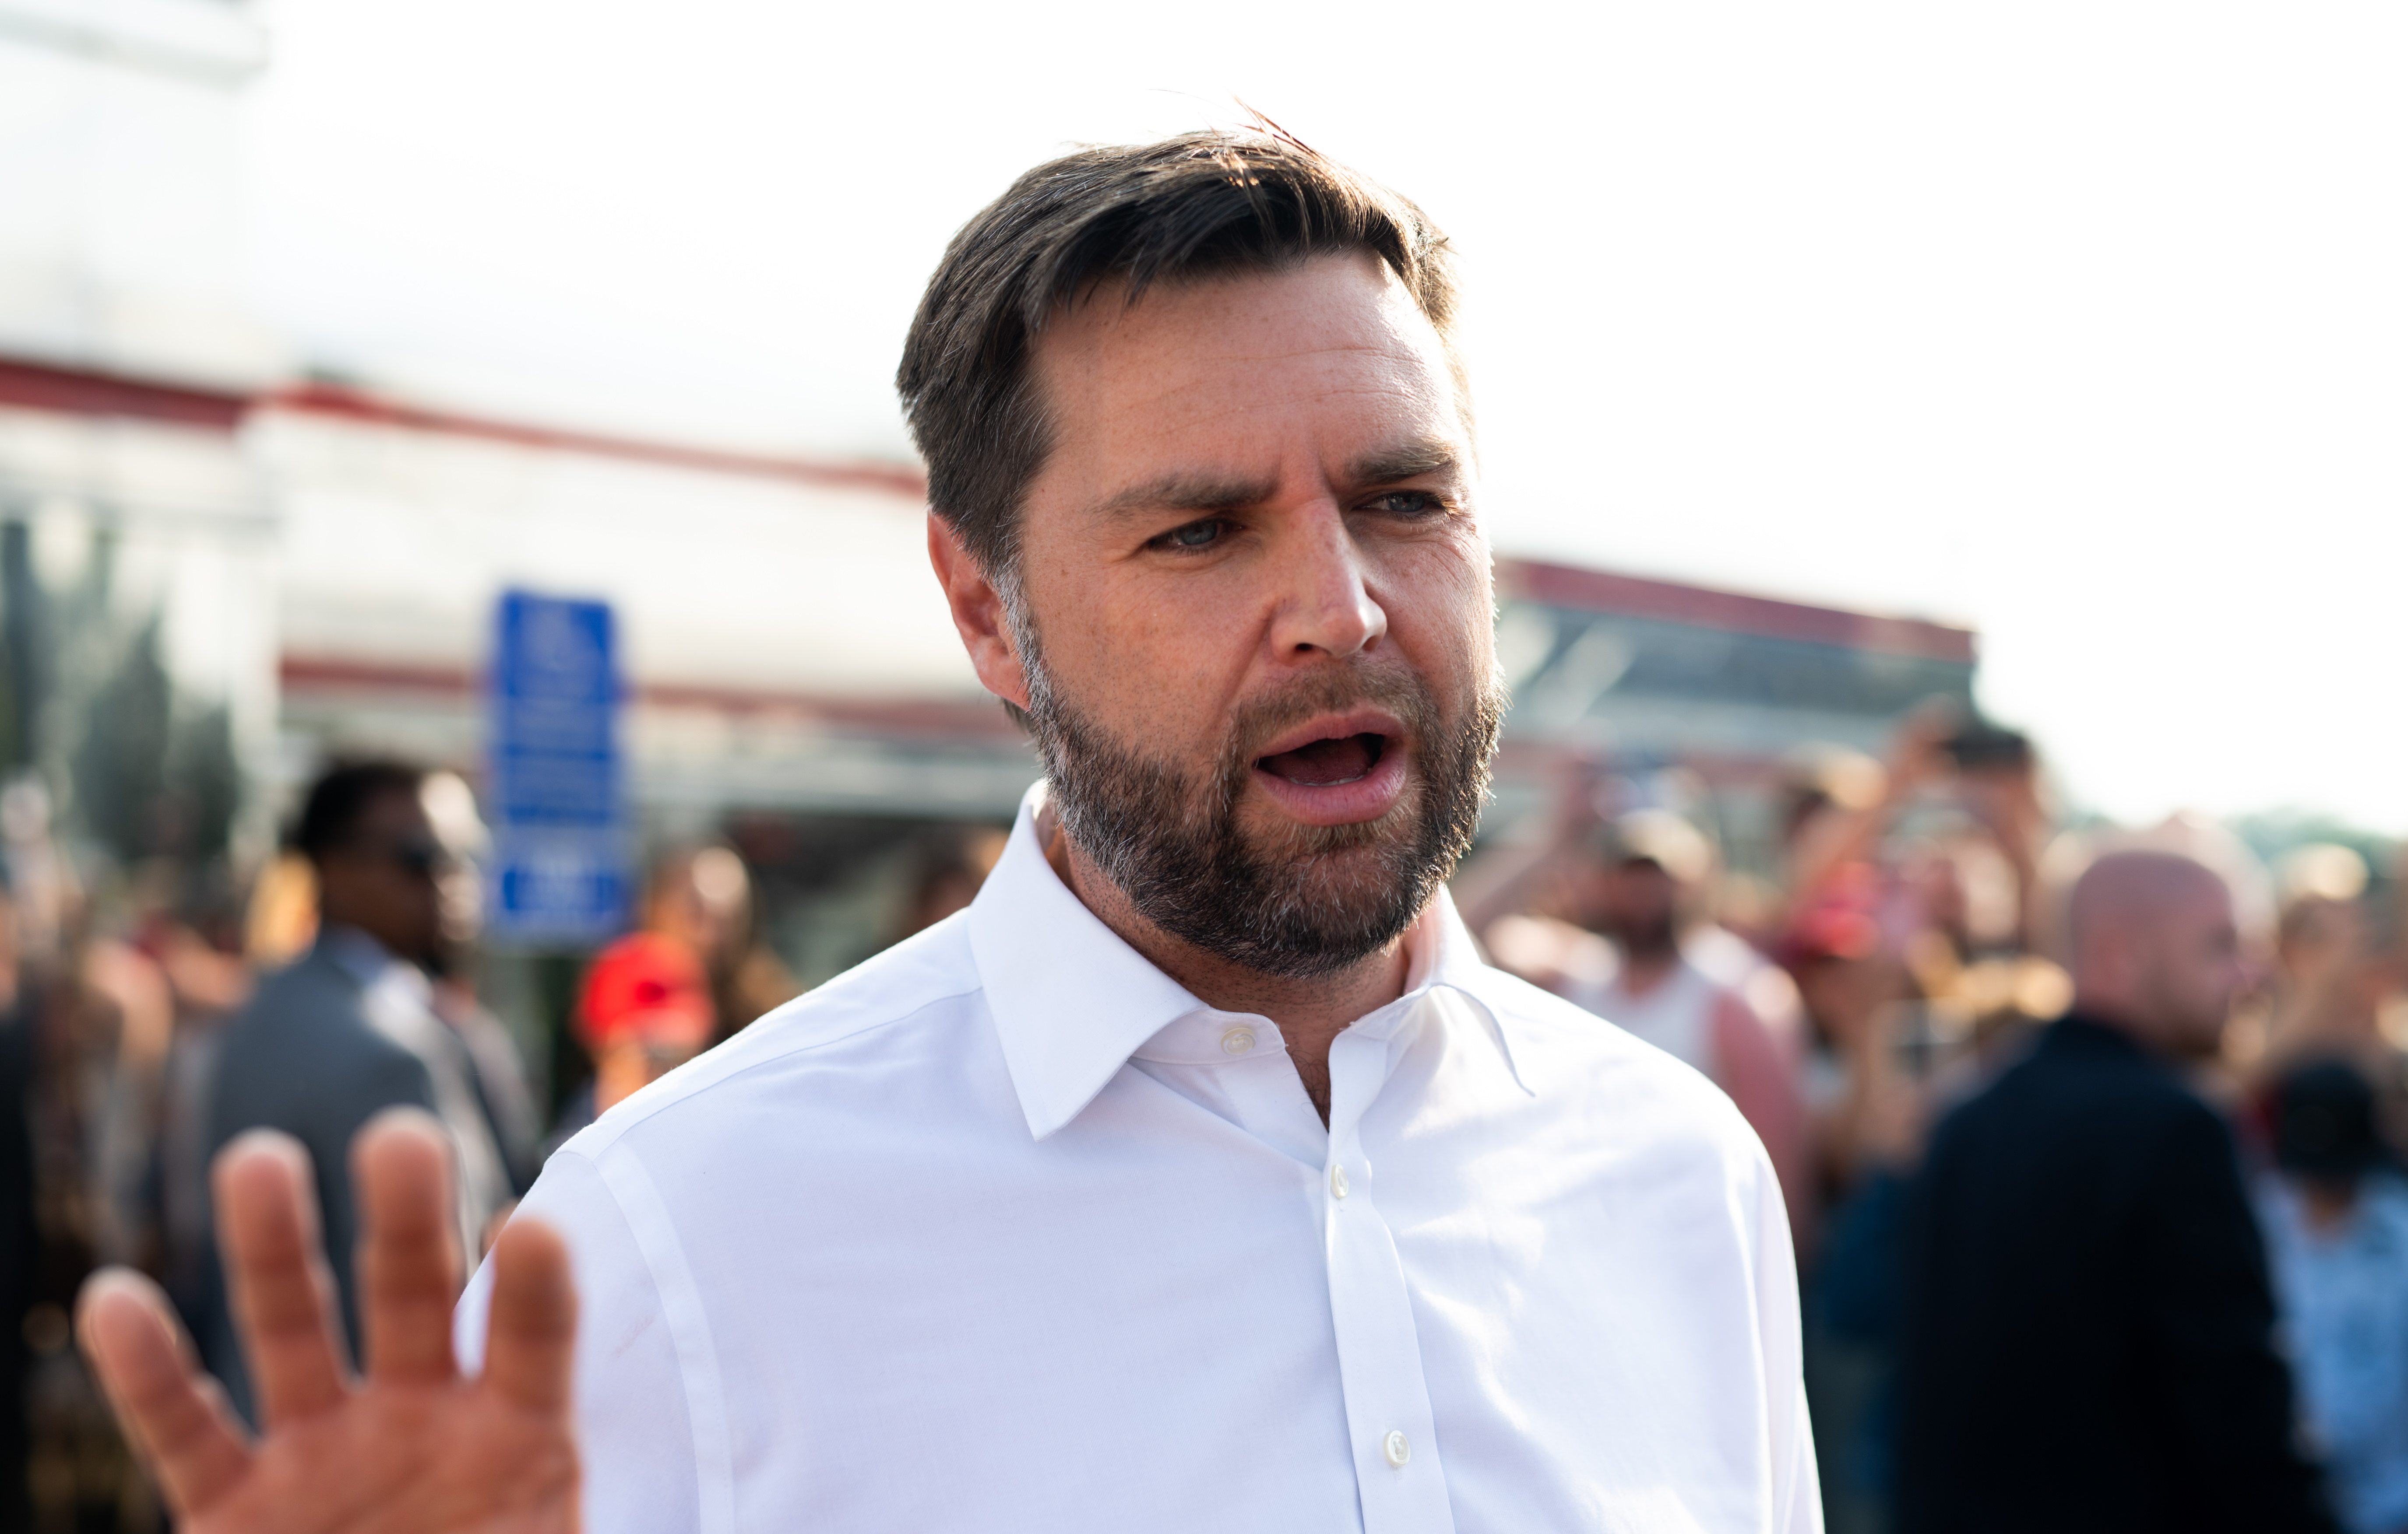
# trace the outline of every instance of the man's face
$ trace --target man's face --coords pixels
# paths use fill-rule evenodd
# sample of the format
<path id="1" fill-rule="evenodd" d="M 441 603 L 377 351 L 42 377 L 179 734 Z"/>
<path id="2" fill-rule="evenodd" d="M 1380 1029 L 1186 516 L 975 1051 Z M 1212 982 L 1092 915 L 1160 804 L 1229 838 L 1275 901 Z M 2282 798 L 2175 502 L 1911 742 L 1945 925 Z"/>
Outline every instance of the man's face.
<path id="1" fill-rule="evenodd" d="M 1672 951 L 1677 943 L 1679 885 L 1670 873 L 1653 858 L 1628 858 L 1606 867 L 1597 888 L 1598 929 L 1631 953 L 1651 957 Z"/>
<path id="2" fill-rule="evenodd" d="M 2248 980 L 2229 896 L 2220 883 L 2202 879 L 2196 890 L 2166 910 L 2161 925 L 2151 933 L 2144 974 L 2152 1025 L 2160 1047 L 2173 1054 L 2195 1056 L 2214 1054 L 2219 1047 L 2234 999 Z"/>
<path id="3" fill-rule="evenodd" d="M 1042 333 L 1035 366 L 1054 428 L 1054 449 L 1025 499 L 1014 653 L 986 680 L 1035 717 L 1067 833 L 1148 919 L 1182 939 L 1266 973 L 1325 973 L 1373 952 L 1402 931 L 1460 853 L 1477 819 L 1498 715 L 1488 549 L 1472 504 L 1471 450 L 1440 338 L 1385 267 L 1367 255 L 1153 290 L 1132 309 L 1115 290 L 1092 296 Z"/>
<path id="4" fill-rule="evenodd" d="M 350 839 L 328 853 L 320 867 L 322 906 L 327 918 L 364 930 L 394 954 L 424 966 L 437 956 L 443 934 L 443 902 L 439 880 L 447 862 L 429 818 L 415 794 L 393 791 L 369 802 Z"/>

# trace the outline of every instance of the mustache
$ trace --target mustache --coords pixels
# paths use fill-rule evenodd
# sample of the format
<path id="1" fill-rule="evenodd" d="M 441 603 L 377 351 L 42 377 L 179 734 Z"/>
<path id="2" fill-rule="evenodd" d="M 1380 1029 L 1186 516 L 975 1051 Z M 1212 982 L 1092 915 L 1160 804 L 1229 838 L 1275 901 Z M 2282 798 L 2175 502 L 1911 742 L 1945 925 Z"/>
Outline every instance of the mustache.
<path id="1" fill-rule="evenodd" d="M 1342 712 L 1366 705 L 1381 709 L 1394 716 L 1401 727 L 1400 735 L 1390 738 L 1391 746 L 1412 743 L 1428 734 L 1434 724 L 1434 709 L 1428 691 L 1417 677 L 1397 667 L 1308 674 L 1240 704 L 1234 712 L 1220 759 L 1225 771 L 1233 764 L 1248 771 L 1271 741 L 1318 715 Z"/>
<path id="2" fill-rule="evenodd" d="M 1329 973 L 1363 957 L 1405 930 L 1468 848 L 1476 828 L 1502 714 L 1502 691 L 1493 683 L 1469 689 L 1451 716 L 1427 677 L 1398 660 L 1304 667 L 1227 708 L 1219 734 L 1180 751 L 1118 735 L 1063 695 L 1031 648 L 1023 654 L 1030 682 L 1029 719 L 1067 836 L 1149 921 L 1172 937 L 1253 970 L 1296 978 Z M 1242 829 L 1242 807 L 1265 748 L 1316 718 L 1370 710 L 1385 712 L 1397 725 L 1384 749 L 1410 749 L 1413 773 L 1409 790 L 1389 811 L 1370 821 L 1333 825 L 1284 823 Z"/>

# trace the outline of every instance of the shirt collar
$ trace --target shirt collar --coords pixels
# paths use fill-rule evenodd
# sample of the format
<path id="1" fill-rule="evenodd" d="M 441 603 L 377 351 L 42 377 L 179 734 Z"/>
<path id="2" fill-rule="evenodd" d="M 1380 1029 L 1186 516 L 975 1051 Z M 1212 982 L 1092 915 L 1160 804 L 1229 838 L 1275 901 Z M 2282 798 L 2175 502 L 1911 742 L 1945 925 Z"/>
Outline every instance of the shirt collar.
<path id="1" fill-rule="evenodd" d="M 1168 1025 L 1206 1006 L 1104 925 L 1058 877 L 1047 858 L 1038 826 L 1047 787 L 1041 781 L 1025 796 L 1008 845 L 968 913 L 969 940 L 1012 1083 L 1032 1135 L 1042 1140 L 1075 1118 L 1139 1049 Z M 1494 1041 L 1512 1066 L 1510 1051 L 1479 979 L 1488 971 L 1443 888 L 1406 935 L 1410 958 L 1405 996 L 1354 1025 L 1383 1035 L 1399 1025 L 1422 994 L 1437 986 L 1451 986 L 1482 1002 Z"/>
<path id="2" fill-rule="evenodd" d="M 365 989 L 375 986 L 397 960 L 380 941 L 366 932 L 353 926 L 337 925 L 324 927 L 316 944 L 318 951 Z"/>
<path id="3" fill-rule="evenodd" d="M 365 992 L 387 988 L 397 989 L 420 1003 L 428 1002 L 432 989 L 423 970 L 395 955 L 367 932 L 347 925 L 331 925 L 322 930 L 315 949 L 355 982 Z"/>

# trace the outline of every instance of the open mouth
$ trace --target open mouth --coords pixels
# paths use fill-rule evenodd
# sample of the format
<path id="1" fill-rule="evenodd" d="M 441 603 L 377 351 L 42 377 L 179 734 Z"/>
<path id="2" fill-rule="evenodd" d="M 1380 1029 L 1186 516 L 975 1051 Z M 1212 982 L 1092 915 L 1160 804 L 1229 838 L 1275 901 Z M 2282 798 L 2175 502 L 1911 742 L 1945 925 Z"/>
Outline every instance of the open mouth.
<path id="1" fill-rule="evenodd" d="M 1302 787 L 1322 788 L 1352 783 L 1369 776 L 1385 754 L 1389 744 L 1385 737 L 1372 732 L 1322 738 L 1258 759 L 1255 766 L 1264 772 Z"/>
<path id="2" fill-rule="evenodd" d="M 1332 826 L 1377 820 L 1395 809 L 1409 788 L 1412 738 L 1395 714 L 1378 708 L 1359 708 L 1299 722 L 1290 731 L 1260 742 L 1269 748 L 1253 761 L 1252 781 L 1286 819 L 1304 824 Z"/>

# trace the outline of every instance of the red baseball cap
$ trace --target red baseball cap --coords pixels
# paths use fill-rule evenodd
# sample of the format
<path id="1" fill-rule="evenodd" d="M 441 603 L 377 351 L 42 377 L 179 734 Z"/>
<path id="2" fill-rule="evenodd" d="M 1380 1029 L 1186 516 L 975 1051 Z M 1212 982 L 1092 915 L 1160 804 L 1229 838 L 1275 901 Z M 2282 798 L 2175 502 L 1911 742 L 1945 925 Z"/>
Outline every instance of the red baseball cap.
<path id="1" fill-rule="evenodd" d="M 576 1015 L 578 1037 L 590 1049 L 598 1051 L 630 1040 L 654 1046 L 696 1048 L 708 1040 L 716 1018 L 701 966 L 689 948 L 675 939 L 652 932 L 638 932 L 618 939 L 597 955 L 587 973 Z"/>

